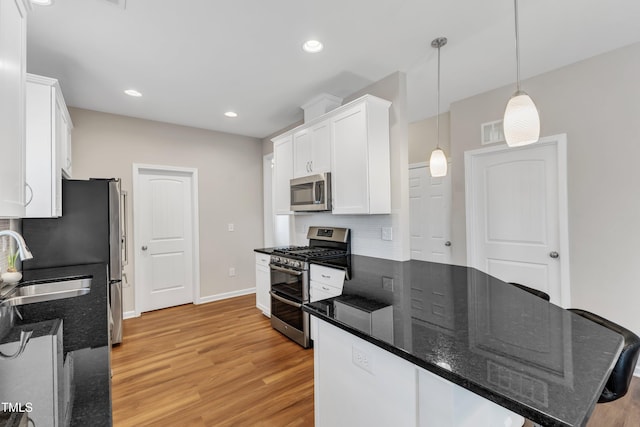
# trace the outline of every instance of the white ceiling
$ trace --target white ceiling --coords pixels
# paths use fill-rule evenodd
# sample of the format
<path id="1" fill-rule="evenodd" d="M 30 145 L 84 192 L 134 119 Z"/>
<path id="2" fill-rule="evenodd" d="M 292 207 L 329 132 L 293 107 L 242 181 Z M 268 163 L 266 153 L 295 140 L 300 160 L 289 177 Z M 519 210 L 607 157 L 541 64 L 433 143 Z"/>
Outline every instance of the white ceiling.
<path id="1" fill-rule="evenodd" d="M 515 82 L 513 2 L 509 0 L 240 0 L 229 1 L 193 0 L 126 0 L 126 8 L 123 0 L 55 0 L 52 7 L 34 6 L 28 18 L 28 72 L 59 78 L 67 104 L 76 107 L 263 138 L 303 118 L 299 106 L 322 92 L 344 97 L 398 70 L 406 72 L 410 122 L 435 115 L 437 51 L 429 46 L 432 39 L 445 35 L 450 41 L 441 51 L 442 68 L 441 111 L 448 110 L 450 102 Z M 527 78 L 640 40 L 640 2 L 636 0 L 519 0 L 522 78 Z M 325 50 L 317 55 L 303 52 L 300 45 L 311 37 L 323 41 Z M 142 98 L 131 98 L 122 93 L 131 87 L 145 94 Z M 236 110 L 240 116 L 234 120 L 222 116 L 226 110 Z"/>

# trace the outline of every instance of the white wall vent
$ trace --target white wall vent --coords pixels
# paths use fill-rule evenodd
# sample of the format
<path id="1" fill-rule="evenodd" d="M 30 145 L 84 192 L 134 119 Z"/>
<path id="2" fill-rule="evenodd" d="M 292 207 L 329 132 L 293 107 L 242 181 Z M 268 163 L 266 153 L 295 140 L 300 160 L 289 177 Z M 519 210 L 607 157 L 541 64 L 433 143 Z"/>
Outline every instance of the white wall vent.
<path id="1" fill-rule="evenodd" d="M 481 144 L 484 145 L 501 142 L 504 142 L 505 140 L 503 128 L 503 120 L 498 120 L 481 124 Z"/>

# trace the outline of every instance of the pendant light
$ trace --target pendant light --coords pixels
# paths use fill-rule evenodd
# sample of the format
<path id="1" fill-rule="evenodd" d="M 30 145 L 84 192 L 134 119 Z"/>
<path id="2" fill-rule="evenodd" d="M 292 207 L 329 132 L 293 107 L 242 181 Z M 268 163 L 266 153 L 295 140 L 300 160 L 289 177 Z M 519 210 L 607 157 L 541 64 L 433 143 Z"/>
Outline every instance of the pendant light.
<path id="1" fill-rule="evenodd" d="M 515 24 L 516 67 L 517 75 L 517 86 L 516 91 L 512 96 L 508 102 L 505 110 L 503 122 L 503 128 L 506 141 L 509 147 L 514 147 L 526 145 L 534 143 L 538 141 L 540 134 L 540 121 L 537 107 L 529 95 L 520 89 L 520 69 L 519 46 L 518 7 L 518 0 L 514 0 Z"/>
<path id="2" fill-rule="evenodd" d="M 440 48 L 447 44 L 447 38 L 443 37 L 439 37 L 432 41 L 431 46 L 438 49 L 437 95 L 437 114 L 436 118 L 437 138 L 437 144 L 436 149 L 432 151 L 429 162 L 429 168 L 432 177 L 444 177 L 447 173 L 447 160 L 444 151 L 439 146 L 439 138 L 440 134 L 439 130 L 440 102 Z"/>

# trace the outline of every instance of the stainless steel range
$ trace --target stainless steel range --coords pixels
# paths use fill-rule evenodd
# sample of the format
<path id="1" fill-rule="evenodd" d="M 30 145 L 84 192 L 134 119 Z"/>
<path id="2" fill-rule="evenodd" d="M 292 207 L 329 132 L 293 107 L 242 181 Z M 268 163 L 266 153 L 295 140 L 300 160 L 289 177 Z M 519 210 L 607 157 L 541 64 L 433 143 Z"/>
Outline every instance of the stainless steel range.
<path id="1" fill-rule="evenodd" d="M 311 343 L 309 331 L 309 314 L 301 310 L 302 304 L 309 302 L 309 262 L 311 261 L 344 257 L 350 255 L 350 230 L 346 228 L 326 227 L 310 227 L 307 234 L 309 241 L 309 246 L 296 246 L 279 248 L 275 249 L 271 256 L 270 268 L 271 272 L 271 323 L 273 328 L 281 332 L 305 348 L 311 347 Z"/>

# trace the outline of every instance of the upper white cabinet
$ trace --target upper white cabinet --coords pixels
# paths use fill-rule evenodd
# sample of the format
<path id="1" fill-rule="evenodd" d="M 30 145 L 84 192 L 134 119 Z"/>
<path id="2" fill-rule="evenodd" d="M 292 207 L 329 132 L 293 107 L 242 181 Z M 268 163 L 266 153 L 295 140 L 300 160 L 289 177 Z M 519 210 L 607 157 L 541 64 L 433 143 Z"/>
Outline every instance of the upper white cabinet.
<path id="1" fill-rule="evenodd" d="M 66 177 L 70 177 L 70 140 L 71 122 L 68 111 L 57 80 L 35 75 L 27 74 L 26 121 L 26 177 L 29 190 L 27 196 L 29 200 L 26 209 L 26 217 L 58 217 L 62 215 L 62 179 L 63 171 L 67 169 Z"/>
<path id="2" fill-rule="evenodd" d="M 301 130 L 293 134 L 294 176 L 296 178 L 331 171 L 331 157 L 330 122 L 324 121 Z"/>
<path id="3" fill-rule="evenodd" d="M 351 103 L 338 114 L 332 117 L 331 123 L 332 141 L 332 190 L 334 214 L 389 214 L 391 209 L 390 181 L 389 109 L 391 102 L 370 95 L 366 95 Z"/>
<path id="4" fill-rule="evenodd" d="M 332 172 L 332 214 L 389 214 L 391 209 L 390 174 L 389 117 L 390 102 L 371 95 L 365 95 L 272 139 L 274 143 L 274 155 L 276 166 L 274 186 L 274 196 L 275 212 L 281 214 L 291 214 L 289 203 L 290 199 L 289 179 L 326 172 Z"/>
<path id="5" fill-rule="evenodd" d="M 273 205 L 275 214 L 290 214 L 290 181 L 293 177 L 293 137 L 290 133 L 273 139 L 274 145 L 274 168 L 273 191 Z"/>
<path id="6" fill-rule="evenodd" d="M 12 1 L 0 1 L 0 65 L 0 122 L 0 151 L 3 165 L 0 169 L 0 217 L 23 217 L 25 210 L 25 88 L 26 64 L 26 24 L 27 12 L 30 8 L 30 3 L 26 0 L 16 0 Z"/>

